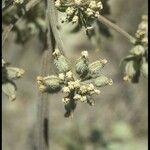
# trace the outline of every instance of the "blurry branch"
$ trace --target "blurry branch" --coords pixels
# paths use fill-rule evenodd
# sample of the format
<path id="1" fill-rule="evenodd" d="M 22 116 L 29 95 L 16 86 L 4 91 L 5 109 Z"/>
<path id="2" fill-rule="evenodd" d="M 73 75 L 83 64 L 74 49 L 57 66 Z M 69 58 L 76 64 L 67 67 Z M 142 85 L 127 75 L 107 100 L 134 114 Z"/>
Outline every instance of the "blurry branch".
<path id="1" fill-rule="evenodd" d="M 48 94 L 46 93 L 39 93 L 38 98 L 37 118 L 36 127 L 35 140 L 35 144 L 36 150 L 48 150 L 49 144 L 49 99 L 50 101 Z M 50 65 L 50 61 L 52 60 L 51 50 L 47 50 L 43 52 L 45 53 L 44 54 L 42 58 L 41 75 L 44 76 L 48 74 L 51 70 L 52 69 Z"/>
<path id="2" fill-rule="evenodd" d="M 54 1 L 52 0 L 46 0 L 46 12 L 47 30 L 47 44 L 48 50 L 46 51 L 45 52 L 42 59 L 42 64 L 41 75 L 44 76 L 51 74 L 54 70 L 53 65 L 53 59 L 52 54 L 54 50 L 56 45 L 55 45 L 56 43 L 60 51 L 64 54 L 64 48 L 63 43 L 59 34 L 59 32 L 57 26 L 57 14 L 55 8 Z M 36 146 L 37 150 L 48 150 L 49 148 L 49 99 L 48 94 L 44 93 L 39 93 L 38 106 L 37 122 L 36 141 Z"/>
<path id="3" fill-rule="evenodd" d="M 49 13 L 49 17 L 50 23 L 54 37 L 56 41 L 57 47 L 58 45 L 58 48 L 62 53 L 64 56 L 64 46 L 59 33 L 58 29 L 57 16 L 55 6 L 54 0 L 48 0 L 47 3 L 49 10 L 48 8 Z"/>
<path id="4" fill-rule="evenodd" d="M 48 150 L 49 148 L 49 97 L 47 93 L 39 93 L 38 103 L 37 118 L 37 122 L 36 139 L 36 150 Z M 48 5 L 47 5 L 49 0 L 45 0 L 46 13 L 47 29 L 47 49 L 49 49 L 45 51 L 43 56 L 42 58 L 41 75 L 44 76 L 48 75 L 51 73 L 53 73 L 52 68 L 53 70 L 53 61 L 52 54 L 55 48 L 55 41 L 52 30 L 50 24 L 49 13 L 49 9 L 50 9 Z"/>
<path id="5" fill-rule="evenodd" d="M 12 17 L 12 22 L 11 20 L 12 23 L 6 27 L 5 28 L 2 34 L 2 48 L 4 45 L 5 41 L 7 38 L 10 32 L 14 26 L 14 25 L 19 23 L 22 19 L 22 18 L 25 14 L 27 12 L 41 1 L 42 0 L 32 0 L 28 2 L 24 7 L 25 8 L 20 8 L 23 9 L 21 14 L 15 15 L 13 19 Z"/>
<path id="6" fill-rule="evenodd" d="M 107 19 L 101 15 L 99 15 L 98 19 L 100 22 L 113 29 L 122 35 L 126 38 L 132 43 L 135 44 L 136 43 L 136 39 L 128 33 L 118 26 Z"/>

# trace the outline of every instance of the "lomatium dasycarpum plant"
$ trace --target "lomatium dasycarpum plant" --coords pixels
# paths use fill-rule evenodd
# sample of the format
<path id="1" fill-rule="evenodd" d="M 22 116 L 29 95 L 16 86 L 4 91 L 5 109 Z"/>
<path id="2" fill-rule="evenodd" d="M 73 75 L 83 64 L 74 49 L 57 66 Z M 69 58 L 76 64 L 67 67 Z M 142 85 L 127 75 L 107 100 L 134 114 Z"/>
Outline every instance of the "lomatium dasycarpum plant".
<path id="1" fill-rule="evenodd" d="M 124 57 L 125 67 L 124 80 L 126 80 L 133 83 L 138 82 L 141 71 L 146 77 L 148 73 L 148 40 L 147 36 L 148 32 L 147 21 L 147 17 L 143 16 L 135 36 L 132 36 L 121 28 L 110 19 L 108 19 L 110 12 L 110 8 L 107 0 L 44 0 L 46 1 L 38 0 L 2 0 L 2 28 L 3 32 L 2 37 L 2 48 L 11 30 L 16 34 L 15 42 L 23 45 L 34 35 L 39 35 L 40 42 L 43 44 L 43 49 L 47 49 L 51 53 L 53 52 L 54 63 L 58 72 L 54 75 L 48 75 L 47 71 L 47 67 L 43 65 L 41 71 L 42 76 L 37 77 L 38 86 L 41 93 L 38 100 L 39 108 L 38 107 L 37 140 L 37 150 L 44 150 L 48 149 L 48 110 L 50 106 L 46 105 L 48 101 L 47 93 L 51 94 L 59 92 L 62 92 L 64 95 L 62 99 L 66 110 L 65 117 L 72 116 L 78 102 L 84 102 L 90 105 L 94 104 L 94 94 L 100 94 L 99 87 L 112 84 L 112 80 L 101 73 L 101 70 L 107 62 L 104 58 L 91 63 L 89 62 L 88 53 L 87 51 L 83 51 L 80 58 L 76 61 L 75 67 L 71 67 L 69 60 L 63 54 L 65 49 L 59 33 L 60 26 L 57 22 L 57 13 L 59 16 L 59 12 L 63 13 L 67 16 L 61 19 L 62 23 L 66 22 L 76 25 L 72 31 L 72 33 L 79 32 L 84 27 L 88 38 L 92 41 L 91 37 L 94 37 L 94 44 L 99 47 L 99 44 L 96 45 L 97 41 L 99 41 L 99 36 L 97 37 L 96 30 L 101 35 L 105 35 L 107 38 L 111 36 L 109 29 L 113 29 L 126 38 L 133 46 L 129 53 L 130 53 L 125 59 Z M 10 67 L 2 59 L 2 77 L 3 83 L 2 88 L 3 92 L 7 95 L 10 100 L 14 100 L 16 97 L 16 85 L 14 80 L 19 78 L 24 74 L 24 70 L 18 68 Z M 45 59 L 43 64 L 47 64 L 47 60 Z M 57 46 L 59 49 L 54 50 Z M 98 30 L 95 29 L 98 27 Z"/>
<path id="2" fill-rule="evenodd" d="M 70 63 L 64 55 L 57 49 L 56 49 L 53 54 L 54 59 L 54 63 L 58 71 L 58 75 L 53 75 L 42 77 L 44 76 L 38 76 L 37 79 L 38 86 L 40 91 L 50 93 L 50 94 L 59 92 L 60 90 L 63 94 L 64 92 L 64 97 L 62 99 L 63 102 L 66 110 L 65 117 L 68 117 L 72 115 L 74 110 L 75 110 L 77 102 L 85 102 L 89 104 L 90 105 L 94 105 L 93 95 L 96 94 L 100 94 L 100 91 L 96 88 L 102 87 L 108 85 L 112 85 L 113 81 L 109 78 L 102 74 L 101 73 L 102 68 L 104 67 L 108 60 L 104 59 L 100 59 L 92 63 L 89 63 L 88 52 L 86 51 L 82 51 L 81 56 L 76 62 L 75 67 L 75 72 L 73 72 L 73 70 L 70 64 Z"/>
<path id="3" fill-rule="evenodd" d="M 10 67 L 8 63 L 6 63 L 2 58 L 2 90 L 4 94 L 8 97 L 10 101 L 12 101 L 16 99 L 16 92 L 17 88 L 15 83 L 14 80 L 19 79 L 24 74 L 24 70 L 19 68 L 14 67 Z"/>
<path id="4" fill-rule="evenodd" d="M 142 18 L 142 20 L 138 27 L 137 31 L 135 35 L 137 41 L 130 51 L 128 56 L 124 58 L 125 66 L 125 75 L 123 79 L 133 83 L 137 83 L 139 80 L 140 75 L 141 73 L 146 77 L 148 77 L 148 17 L 145 15 L 143 15 Z"/>

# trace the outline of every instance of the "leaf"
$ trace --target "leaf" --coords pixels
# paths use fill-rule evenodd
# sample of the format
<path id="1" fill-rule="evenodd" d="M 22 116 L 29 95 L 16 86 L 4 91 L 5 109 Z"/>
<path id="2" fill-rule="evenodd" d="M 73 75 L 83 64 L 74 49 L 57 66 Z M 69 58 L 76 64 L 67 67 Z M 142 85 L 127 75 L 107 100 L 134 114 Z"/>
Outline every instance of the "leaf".
<path id="1" fill-rule="evenodd" d="M 12 82 L 8 82 L 4 84 L 2 84 L 2 89 L 3 93 L 7 96 L 10 101 L 14 101 L 16 98 L 16 85 Z"/>

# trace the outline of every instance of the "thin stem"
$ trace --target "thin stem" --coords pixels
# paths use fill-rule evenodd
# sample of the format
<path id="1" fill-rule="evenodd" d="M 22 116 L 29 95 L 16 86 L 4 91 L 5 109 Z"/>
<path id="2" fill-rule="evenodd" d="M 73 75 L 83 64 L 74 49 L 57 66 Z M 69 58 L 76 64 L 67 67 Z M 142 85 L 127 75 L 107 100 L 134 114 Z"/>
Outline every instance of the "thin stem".
<path id="1" fill-rule="evenodd" d="M 19 14 L 19 16 L 15 15 L 13 19 L 12 17 L 12 23 L 4 29 L 3 33 L 2 34 L 2 47 L 3 47 L 6 40 L 11 30 L 13 29 L 14 25 L 18 24 L 22 19 L 22 17 L 26 14 L 24 13 L 20 16 Z M 29 1 L 25 6 L 25 8 L 24 12 L 28 12 L 28 11 L 40 2 L 42 0 L 33 0 Z"/>
<path id="2" fill-rule="evenodd" d="M 135 44 L 136 43 L 136 39 L 128 33 L 118 26 L 110 21 L 103 16 L 101 14 L 98 18 L 99 21 L 107 26 L 112 28 L 113 29 L 118 32 L 125 37 L 132 43 Z"/>

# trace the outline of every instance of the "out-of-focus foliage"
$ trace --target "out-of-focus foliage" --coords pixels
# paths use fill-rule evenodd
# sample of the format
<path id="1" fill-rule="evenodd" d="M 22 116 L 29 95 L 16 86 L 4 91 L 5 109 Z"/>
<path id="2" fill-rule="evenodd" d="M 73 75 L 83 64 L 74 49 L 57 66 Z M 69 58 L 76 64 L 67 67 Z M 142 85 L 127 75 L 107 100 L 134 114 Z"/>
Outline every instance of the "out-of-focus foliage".
<path id="1" fill-rule="evenodd" d="M 22 69 L 21 69 L 14 67 L 10 67 L 9 68 L 8 63 L 6 63 L 2 58 L 2 90 L 5 95 L 8 96 L 9 100 L 12 101 L 16 99 L 16 92 L 17 88 L 15 82 L 14 84 L 14 80 L 15 80 L 19 78 L 24 74 L 24 70 Z"/>
<path id="2" fill-rule="evenodd" d="M 145 15 L 143 15 L 142 18 L 142 20 L 138 27 L 138 29 L 135 35 L 135 36 L 137 40 L 136 44 L 133 47 L 130 51 L 130 54 L 126 57 L 124 58 L 125 66 L 125 73 L 124 80 L 126 80 L 133 83 L 137 83 L 139 80 L 140 75 L 141 73 L 146 77 L 148 77 L 148 17 Z"/>
<path id="3" fill-rule="evenodd" d="M 30 10 L 26 12 L 25 8 L 29 1 L 28 0 L 20 1 L 22 2 L 15 0 L 17 1 L 11 0 L 13 1 L 3 1 L 3 5 L 2 18 L 3 32 L 5 28 L 11 24 L 14 24 L 14 28 L 11 30 L 14 31 L 16 34 L 16 38 L 15 40 L 17 43 L 24 44 L 34 36 L 38 36 L 42 44 L 43 43 L 44 45 L 45 41 L 45 38 L 46 26 L 44 6 L 44 1 Z M 16 24 L 16 21 L 20 19 L 21 17 L 22 19 L 22 21 L 21 22 Z"/>

